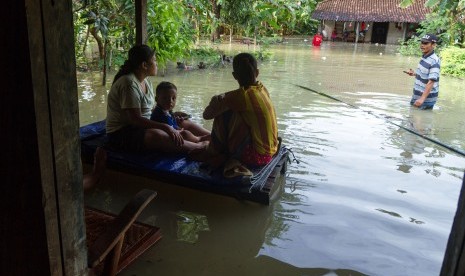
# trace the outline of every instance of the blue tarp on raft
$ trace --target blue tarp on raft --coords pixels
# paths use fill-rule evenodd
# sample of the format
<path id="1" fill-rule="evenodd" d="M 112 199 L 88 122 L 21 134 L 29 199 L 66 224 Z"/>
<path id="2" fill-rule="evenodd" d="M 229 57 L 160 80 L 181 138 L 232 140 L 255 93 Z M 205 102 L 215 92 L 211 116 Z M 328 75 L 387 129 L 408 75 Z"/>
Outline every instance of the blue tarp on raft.
<path id="1" fill-rule="evenodd" d="M 142 175 L 165 182 L 190 187 L 196 189 L 212 192 L 255 201 L 260 203 L 269 204 L 270 199 L 276 191 L 275 185 L 280 185 L 280 183 L 275 183 L 278 175 L 285 172 L 288 155 L 288 149 L 282 146 L 270 164 L 266 166 L 252 170 L 254 176 L 248 177 L 244 177 L 240 176 L 232 178 L 225 178 L 222 174 L 222 170 L 210 171 L 199 162 L 190 159 L 184 154 L 171 154 L 156 152 L 137 153 L 121 152 L 106 148 L 107 154 L 107 166 L 111 168 L 138 175 Z M 81 147 L 82 157 L 85 162 L 93 163 L 93 155 L 97 147 L 104 146 L 105 134 L 105 119 L 82 127 L 80 129 Z"/>

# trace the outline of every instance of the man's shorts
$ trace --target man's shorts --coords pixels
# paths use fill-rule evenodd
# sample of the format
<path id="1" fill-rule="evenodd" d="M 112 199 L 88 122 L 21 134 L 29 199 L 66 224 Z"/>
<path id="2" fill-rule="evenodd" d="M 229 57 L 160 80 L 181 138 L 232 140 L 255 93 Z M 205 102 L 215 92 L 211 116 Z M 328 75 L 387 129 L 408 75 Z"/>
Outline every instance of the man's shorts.
<path id="1" fill-rule="evenodd" d="M 423 103 L 419 108 L 419 109 L 424 110 L 433 109 L 435 103 Z M 415 102 L 416 101 L 412 99 L 410 103 L 413 106 Z"/>

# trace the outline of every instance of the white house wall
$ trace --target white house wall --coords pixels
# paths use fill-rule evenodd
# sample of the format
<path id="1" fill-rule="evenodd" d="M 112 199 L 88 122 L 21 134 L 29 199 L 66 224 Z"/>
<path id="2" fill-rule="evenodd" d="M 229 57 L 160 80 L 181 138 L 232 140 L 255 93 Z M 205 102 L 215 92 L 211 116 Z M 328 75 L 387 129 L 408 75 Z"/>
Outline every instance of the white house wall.
<path id="1" fill-rule="evenodd" d="M 402 28 L 405 28 L 405 24 L 402 24 L 402 27 L 400 31 L 397 27 L 396 29 L 396 23 L 392 23 L 392 21 L 389 25 L 387 37 L 386 44 L 399 44 L 399 40 L 402 39 L 403 39 L 404 29 Z"/>

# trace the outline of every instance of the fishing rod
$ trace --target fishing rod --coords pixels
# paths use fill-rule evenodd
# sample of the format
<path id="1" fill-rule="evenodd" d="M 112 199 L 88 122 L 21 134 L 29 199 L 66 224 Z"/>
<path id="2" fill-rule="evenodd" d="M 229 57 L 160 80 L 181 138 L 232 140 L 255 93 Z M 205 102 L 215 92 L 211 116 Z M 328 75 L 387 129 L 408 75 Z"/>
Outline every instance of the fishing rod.
<path id="1" fill-rule="evenodd" d="M 418 136 L 435 144 L 443 147 L 447 149 L 460 155 L 465 157 L 465 152 L 443 143 L 435 139 L 429 137 L 409 128 L 402 126 L 388 119 L 393 117 L 382 114 L 378 114 L 363 109 L 358 106 L 345 102 L 339 99 L 322 92 L 317 91 L 313 89 L 301 85 L 295 84 L 294 85 L 303 89 L 331 99 L 345 104 L 353 108 L 358 109 L 364 112 L 366 112 L 378 118 L 383 119 L 387 122 L 396 126 L 413 134 Z M 401 120 L 403 119 L 398 119 Z"/>

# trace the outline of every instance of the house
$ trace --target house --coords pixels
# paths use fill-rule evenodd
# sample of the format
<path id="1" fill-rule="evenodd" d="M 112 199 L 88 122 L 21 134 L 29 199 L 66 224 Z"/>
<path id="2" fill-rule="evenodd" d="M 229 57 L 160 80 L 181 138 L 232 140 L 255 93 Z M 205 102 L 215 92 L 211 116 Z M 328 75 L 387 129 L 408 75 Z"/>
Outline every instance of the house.
<path id="1" fill-rule="evenodd" d="M 423 21 L 431 9 L 424 6 L 424 1 L 417 1 L 407 8 L 401 8 L 399 0 L 326 0 L 319 3 L 312 15 L 313 19 L 321 20 L 321 30 L 327 34 L 331 34 L 335 28 L 337 35 L 336 40 L 366 42 L 385 44 L 398 44 L 400 39 L 404 40 L 410 37 L 414 34 L 419 22 Z M 331 35 L 327 35 L 327 39 L 331 39 Z M 361 30 L 362 24 L 366 30 Z"/>

